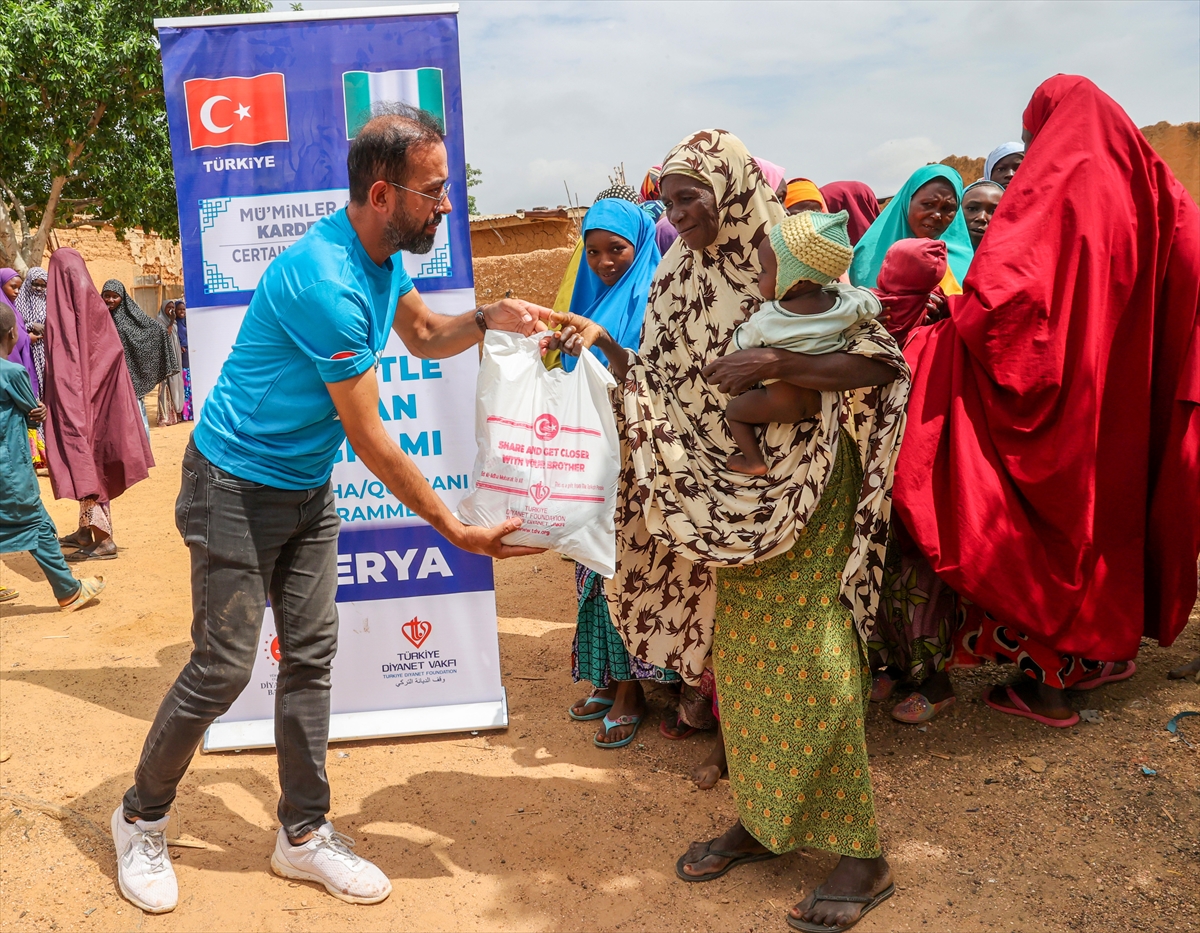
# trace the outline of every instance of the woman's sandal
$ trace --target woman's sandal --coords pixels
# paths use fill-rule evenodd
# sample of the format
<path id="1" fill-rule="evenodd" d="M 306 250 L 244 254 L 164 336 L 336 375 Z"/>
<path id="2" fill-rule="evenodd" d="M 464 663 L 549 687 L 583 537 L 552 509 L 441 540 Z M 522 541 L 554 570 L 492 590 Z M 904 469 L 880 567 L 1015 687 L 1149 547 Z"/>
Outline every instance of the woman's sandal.
<path id="1" fill-rule="evenodd" d="M 943 701 L 932 703 L 919 691 L 915 691 L 909 696 L 894 707 L 891 713 L 892 717 L 897 721 L 909 724 L 921 724 L 931 720 L 955 703 L 956 697 L 952 695 Z"/>
<path id="2" fill-rule="evenodd" d="M 813 893 L 813 905 L 818 901 L 857 903 L 865 905 L 858 917 L 852 923 L 842 926 L 834 926 L 814 923 L 793 917 L 790 913 L 786 915 L 787 924 L 793 929 L 807 933 L 840 933 L 853 927 L 869 912 L 895 893 L 894 882 L 878 894 L 873 896 L 837 895 L 824 895 L 819 886 Z"/>
<path id="3" fill-rule="evenodd" d="M 624 725 L 633 725 L 633 731 L 623 739 L 611 743 L 601 742 L 598 737 L 593 736 L 593 744 L 603 749 L 614 749 L 624 747 L 630 744 L 634 739 L 642 721 L 642 715 L 623 715 L 611 720 L 606 711 L 602 718 L 605 735 L 612 729 Z"/>
<path id="4" fill-rule="evenodd" d="M 667 724 L 666 720 L 661 721 L 659 727 L 659 731 L 662 736 L 670 740 L 682 740 L 690 737 L 700 731 L 695 727 L 693 727 L 686 723 L 677 714 L 676 727 L 684 731 L 678 732 L 671 731 Z"/>
<path id="5" fill-rule="evenodd" d="M 0 587 L 0 603 L 10 601 L 19 597 L 19 591 L 15 589 L 7 587 Z"/>
<path id="6" fill-rule="evenodd" d="M 1126 667 L 1122 672 L 1112 674 L 1117 662 L 1106 662 L 1101 670 L 1100 676 L 1083 682 L 1078 683 L 1068 689 L 1075 691 L 1086 691 L 1096 689 L 1109 683 L 1119 682 L 1130 678 L 1136 673 L 1137 667 L 1133 660 L 1125 661 Z"/>
<path id="7" fill-rule="evenodd" d="M 705 852 L 697 859 L 690 863 L 686 862 L 688 852 L 680 856 L 676 863 L 676 874 L 682 880 L 688 882 L 704 882 L 717 879 L 739 865 L 778 858 L 778 854 L 770 852 L 751 853 L 720 850 L 711 848 L 716 839 L 705 842 Z M 725 866 L 720 870 L 702 875 L 690 875 L 683 871 L 685 864 L 696 864 L 711 855 L 729 860 Z"/>
<path id="8" fill-rule="evenodd" d="M 1002 706 L 991 699 L 991 695 L 995 687 L 986 688 L 983 694 L 983 700 L 986 705 L 995 710 L 1002 713 L 1029 719 L 1054 728 L 1067 728 L 1080 723 L 1080 716 L 1073 712 L 1071 716 L 1065 719 L 1058 719 L 1041 715 L 1033 712 L 1019 696 L 1011 685 L 995 685 L 1003 686 L 1013 707 Z"/>
<path id="9" fill-rule="evenodd" d="M 118 558 L 118 551 L 115 546 L 110 550 L 104 549 L 104 541 L 82 548 L 64 557 L 69 562 L 81 562 L 93 560 L 113 560 Z"/>
<path id="10" fill-rule="evenodd" d="M 585 708 L 589 705 L 599 705 L 603 708 L 592 713 L 584 714 L 577 714 L 573 706 L 568 708 L 568 714 L 570 718 L 576 721 L 590 721 L 602 718 L 613 705 L 615 701 L 612 699 L 592 694 L 583 705 Z"/>
<path id="11" fill-rule="evenodd" d="M 89 546 L 95 542 L 90 529 L 81 528 L 69 535 L 63 536 L 58 538 L 58 542 L 62 547 L 75 548 L 81 548 Z"/>
<path id="12" fill-rule="evenodd" d="M 90 602 L 104 589 L 106 585 L 102 574 L 95 577 L 84 578 L 80 580 L 80 589 L 72 601 L 60 607 L 63 612 L 71 612 L 79 609 Z"/>

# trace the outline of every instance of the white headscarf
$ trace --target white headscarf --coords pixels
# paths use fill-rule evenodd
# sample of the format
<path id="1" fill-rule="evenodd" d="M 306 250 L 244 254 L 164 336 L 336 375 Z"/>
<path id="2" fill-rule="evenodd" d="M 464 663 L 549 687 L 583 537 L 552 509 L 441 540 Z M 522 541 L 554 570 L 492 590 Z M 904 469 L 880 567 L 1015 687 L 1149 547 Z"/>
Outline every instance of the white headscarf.
<path id="1" fill-rule="evenodd" d="M 991 180 L 991 173 L 998 162 L 1009 155 L 1016 153 L 1023 153 L 1025 149 L 1023 141 L 1011 141 L 1002 144 L 994 149 L 986 158 L 982 179 Z"/>

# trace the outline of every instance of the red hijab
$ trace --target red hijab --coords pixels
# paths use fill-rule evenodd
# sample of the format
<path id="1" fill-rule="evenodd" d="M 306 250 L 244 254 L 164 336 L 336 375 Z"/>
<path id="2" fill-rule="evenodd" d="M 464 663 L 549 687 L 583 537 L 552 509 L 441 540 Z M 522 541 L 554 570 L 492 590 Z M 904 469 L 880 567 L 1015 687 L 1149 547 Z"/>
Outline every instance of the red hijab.
<path id="1" fill-rule="evenodd" d="M 113 500 L 131 486 L 145 478 L 154 463 L 119 336 L 111 316 L 94 285 L 82 257 L 76 250 L 63 248 L 52 253 L 48 268 L 46 333 L 47 365 L 44 398 L 48 411 L 46 426 L 46 455 L 55 498 L 80 499 L 96 495 L 102 500 Z"/>
<path id="2" fill-rule="evenodd" d="M 840 181 L 825 185 L 820 190 L 830 213 L 836 213 L 844 209 L 849 213 L 848 232 L 851 245 L 856 245 L 866 231 L 879 215 L 881 210 L 873 190 L 864 183 L 856 181 Z"/>
<path id="3" fill-rule="evenodd" d="M 1033 141 L 994 218 L 948 320 L 914 332 L 905 352 L 915 374 L 894 488 L 898 514 L 936 571 L 948 584 L 1001 620 L 1062 653 L 1102 660 L 1134 658 L 1143 633 L 1168 646 L 1183 628 L 1196 598 L 1196 564 L 1200 535 L 1200 211 L 1120 106 L 1084 77 L 1057 75 L 1037 88 L 1023 118 Z"/>
<path id="4" fill-rule="evenodd" d="M 926 317 L 929 297 L 938 287 L 945 274 L 948 262 L 947 244 L 941 240 L 911 237 L 896 241 L 888 250 L 881 264 L 875 287 L 871 291 L 878 297 L 883 308 L 879 320 L 902 347 L 910 332 L 923 323 Z"/>

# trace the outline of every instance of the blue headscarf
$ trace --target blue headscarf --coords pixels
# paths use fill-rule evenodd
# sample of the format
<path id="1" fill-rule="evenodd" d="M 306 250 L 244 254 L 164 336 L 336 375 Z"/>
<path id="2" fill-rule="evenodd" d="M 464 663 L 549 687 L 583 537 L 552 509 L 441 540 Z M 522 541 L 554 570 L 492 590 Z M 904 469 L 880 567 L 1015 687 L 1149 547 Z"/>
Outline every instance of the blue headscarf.
<path id="1" fill-rule="evenodd" d="M 639 348 L 643 321 L 649 293 L 661 255 L 655 240 L 655 225 L 649 214 L 638 205 L 622 199 L 606 198 L 596 202 L 588 211 L 583 222 L 581 236 L 585 239 L 589 231 L 599 229 L 615 233 L 634 245 L 634 258 L 632 264 L 614 286 L 606 286 L 586 262 L 586 256 L 579 266 L 569 312 L 591 319 L 602 325 L 621 346 L 635 351 Z M 569 371 L 575 367 L 575 358 L 563 354 L 563 366 Z M 591 351 L 606 365 L 608 360 L 594 346 Z"/>
<path id="2" fill-rule="evenodd" d="M 959 209 L 950 225 L 939 238 L 947 244 L 949 267 L 961 287 L 973 258 L 973 249 L 961 207 L 963 195 L 962 179 L 956 169 L 940 164 L 925 165 L 913 173 L 904 185 L 864 234 L 856 246 L 854 257 L 849 273 L 851 283 L 858 286 L 873 288 L 886 253 L 895 242 L 915 236 L 908 222 L 908 211 L 911 200 L 919 188 L 935 178 L 943 178 L 953 186 L 959 203 Z"/>

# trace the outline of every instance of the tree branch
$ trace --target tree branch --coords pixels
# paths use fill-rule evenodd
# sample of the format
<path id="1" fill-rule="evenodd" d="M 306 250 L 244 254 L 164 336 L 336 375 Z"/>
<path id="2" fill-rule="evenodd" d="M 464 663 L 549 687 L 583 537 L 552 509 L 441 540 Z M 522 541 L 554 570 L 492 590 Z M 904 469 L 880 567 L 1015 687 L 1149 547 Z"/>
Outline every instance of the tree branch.
<path id="1" fill-rule="evenodd" d="M 72 167 L 75 161 L 82 152 L 88 140 L 94 133 L 107 108 L 107 103 L 101 102 L 97 106 L 83 134 L 83 138 L 77 142 L 68 141 L 71 147 L 68 154 L 68 167 Z"/>
<path id="2" fill-rule="evenodd" d="M 103 219 L 90 217 L 70 221 L 70 222 L 58 225 L 57 229 L 73 229 L 84 226 L 101 227 L 107 224 L 113 224 L 116 218 L 111 218 Z"/>

